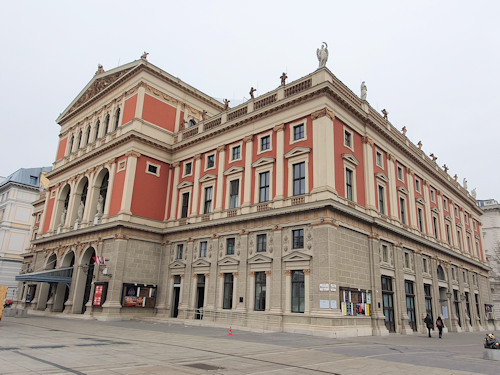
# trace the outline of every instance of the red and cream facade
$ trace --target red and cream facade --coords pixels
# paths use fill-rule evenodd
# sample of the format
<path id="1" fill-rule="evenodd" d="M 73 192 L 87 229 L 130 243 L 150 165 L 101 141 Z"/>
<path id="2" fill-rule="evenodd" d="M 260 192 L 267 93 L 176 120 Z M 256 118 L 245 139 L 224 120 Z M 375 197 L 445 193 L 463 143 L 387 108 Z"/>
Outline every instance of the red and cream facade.
<path id="1" fill-rule="evenodd" d="M 27 309 L 88 315 L 100 319 L 125 319 L 135 317 L 160 317 L 176 319 L 200 319 L 201 324 L 226 324 L 337 336 L 424 332 L 423 319 L 428 311 L 435 318 L 445 315 L 445 326 L 452 331 L 468 331 L 492 328 L 485 312 L 491 301 L 488 272 L 481 241 L 480 211 L 474 199 L 441 168 L 325 68 L 231 109 L 142 59 L 106 72 L 100 70 L 57 120 L 61 127 L 59 147 L 36 239 L 32 243 L 24 269 L 35 270 L 19 276 L 24 285 L 23 304 Z M 67 270 L 65 282 L 54 278 L 58 269 Z"/>

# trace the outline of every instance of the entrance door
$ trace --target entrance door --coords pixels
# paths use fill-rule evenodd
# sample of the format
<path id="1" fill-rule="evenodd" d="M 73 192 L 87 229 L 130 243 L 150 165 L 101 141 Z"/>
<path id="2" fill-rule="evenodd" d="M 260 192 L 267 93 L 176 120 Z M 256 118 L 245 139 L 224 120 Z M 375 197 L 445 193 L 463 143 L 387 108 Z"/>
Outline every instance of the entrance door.
<path id="1" fill-rule="evenodd" d="M 202 319 L 203 317 L 204 296 L 205 292 L 205 276 L 203 275 L 198 275 L 197 280 L 197 305 L 196 303 L 197 310 L 195 315 L 195 319 Z"/>
<path id="2" fill-rule="evenodd" d="M 174 278 L 173 298 L 172 309 L 172 317 L 176 318 L 178 315 L 178 310 L 180 295 L 181 282 L 181 278 L 180 275 L 175 275 Z"/>
<path id="3" fill-rule="evenodd" d="M 407 307 L 407 314 L 409 318 L 409 324 L 413 331 L 417 331 L 416 319 L 415 312 L 415 297 L 414 293 L 413 282 L 408 280 L 405 280 L 406 303 Z"/>
<path id="4" fill-rule="evenodd" d="M 391 332 L 395 332 L 394 310 L 393 301 L 392 279 L 390 277 L 382 276 L 382 290 L 383 306 L 383 310 L 385 318 L 385 324 L 387 329 Z"/>

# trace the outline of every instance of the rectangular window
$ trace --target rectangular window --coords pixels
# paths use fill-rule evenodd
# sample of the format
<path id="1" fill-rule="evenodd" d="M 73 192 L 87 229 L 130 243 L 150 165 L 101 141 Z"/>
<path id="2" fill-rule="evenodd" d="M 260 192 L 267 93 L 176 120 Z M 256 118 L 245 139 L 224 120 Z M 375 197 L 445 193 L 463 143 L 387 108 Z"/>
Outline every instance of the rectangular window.
<path id="1" fill-rule="evenodd" d="M 454 267 L 451 268 L 452 272 L 452 280 L 456 280 L 456 272 Z"/>
<path id="2" fill-rule="evenodd" d="M 185 164 L 185 171 L 184 175 L 190 175 L 192 172 L 192 164 L 193 163 L 189 162 Z"/>
<path id="3" fill-rule="evenodd" d="M 234 181 L 230 181 L 230 197 L 229 208 L 232 209 L 236 208 L 240 205 L 238 205 L 239 198 L 238 200 L 239 194 L 239 180 L 232 180 Z"/>
<path id="4" fill-rule="evenodd" d="M 291 312 L 296 313 L 304 313 L 305 309 L 305 277 L 303 271 L 292 271 L 291 278 L 292 287 L 291 294 L 292 292 L 291 305 Z"/>
<path id="5" fill-rule="evenodd" d="M 405 268 L 410 269 L 410 256 L 408 252 L 405 252 L 404 254 Z"/>
<path id="6" fill-rule="evenodd" d="M 200 241 L 200 251 L 199 255 L 201 259 L 202 258 L 206 257 L 207 253 L 207 243 L 206 241 L 202 241 L 201 243 Z"/>
<path id="7" fill-rule="evenodd" d="M 305 194 L 305 162 L 300 162 L 302 163 L 294 164 L 293 167 L 293 196 Z"/>
<path id="8" fill-rule="evenodd" d="M 473 226 L 474 230 L 477 230 L 477 224 L 476 220 L 473 220 Z"/>
<path id="9" fill-rule="evenodd" d="M 382 245 L 382 260 L 383 262 L 388 263 L 389 258 L 388 255 L 388 246 L 386 245 Z"/>
<path id="10" fill-rule="evenodd" d="M 430 191 L 431 199 L 432 202 L 435 202 L 435 192 L 432 188 Z"/>
<path id="11" fill-rule="evenodd" d="M 232 148 L 232 160 L 236 160 L 241 158 L 241 146 L 236 146 Z"/>
<path id="12" fill-rule="evenodd" d="M 428 273 L 428 267 L 427 258 L 424 258 L 422 259 L 423 263 L 423 272 Z"/>
<path id="13" fill-rule="evenodd" d="M 376 165 L 382 168 L 383 168 L 383 158 L 382 153 L 381 153 L 378 151 L 376 151 Z"/>
<path id="14" fill-rule="evenodd" d="M 226 254 L 229 255 L 234 255 L 235 249 L 235 238 L 228 238 L 226 241 Z"/>
<path id="15" fill-rule="evenodd" d="M 188 191 L 187 193 L 183 193 L 182 198 L 182 205 L 181 214 L 181 218 L 185 218 L 188 216 L 189 198 L 190 193 Z"/>
<path id="16" fill-rule="evenodd" d="M 379 185 L 378 188 L 379 211 L 381 214 L 385 214 L 385 199 L 384 194 L 385 196 L 385 191 L 384 187 Z"/>
<path id="17" fill-rule="evenodd" d="M 38 177 L 34 176 L 30 176 L 30 184 L 33 185 L 37 185 L 38 183 Z"/>
<path id="18" fill-rule="evenodd" d="M 352 316 L 369 316 L 370 306 L 367 302 L 369 293 L 365 292 L 367 291 L 348 289 L 341 289 L 340 293 L 341 303 L 341 308 L 343 315 Z"/>
<path id="19" fill-rule="evenodd" d="M 466 211 L 464 214 L 465 223 L 468 224 L 468 214 Z"/>
<path id="20" fill-rule="evenodd" d="M 158 167 L 155 165 L 149 164 L 148 162 L 148 167 L 147 172 L 153 174 L 157 174 Z"/>
<path id="21" fill-rule="evenodd" d="M 415 179 L 415 190 L 420 193 L 421 192 L 421 188 L 420 181 L 419 179 Z"/>
<path id="22" fill-rule="evenodd" d="M 349 131 L 345 130 L 344 131 L 344 143 L 346 147 L 351 148 L 352 148 L 352 135 Z"/>
<path id="23" fill-rule="evenodd" d="M 423 210 L 421 208 L 417 208 L 418 221 L 419 225 L 419 230 L 422 232 L 424 232 L 423 217 Z"/>
<path id="24" fill-rule="evenodd" d="M 458 228 L 457 230 L 457 234 L 458 240 L 459 249 L 462 250 L 463 250 L 462 239 L 461 232 Z"/>
<path id="25" fill-rule="evenodd" d="M 449 224 L 446 224 L 447 240 L 448 244 L 450 245 L 452 244 L 451 239 L 451 229 Z"/>
<path id="26" fill-rule="evenodd" d="M 270 172 L 264 172 L 259 174 L 259 201 L 260 203 L 269 201 L 269 186 Z"/>
<path id="27" fill-rule="evenodd" d="M 400 209 L 401 221 L 403 224 L 407 224 L 406 217 L 406 203 L 404 198 L 400 198 Z"/>
<path id="28" fill-rule="evenodd" d="M 398 166 L 397 167 L 397 174 L 398 178 L 400 181 L 404 181 L 403 172 L 403 171 L 402 167 Z"/>
<path id="29" fill-rule="evenodd" d="M 212 203 L 213 187 L 206 187 L 205 190 L 204 212 L 204 214 L 206 214 L 211 213 L 212 209 Z"/>
<path id="30" fill-rule="evenodd" d="M 206 167 L 207 169 L 212 168 L 215 166 L 215 155 L 213 154 L 208 156 L 207 157 L 207 165 Z"/>
<path id="31" fill-rule="evenodd" d="M 467 241 L 468 249 L 469 253 L 472 253 L 472 245 L 471 238 L 468 234 L 467 236 Z"/>
<path id="32" fill-rule="evenodd" d="M 433 318 L 432 309 L 432 304 L 431 285 L 429 284 L 424 284 L 424 288 L 425 302 L 426 313 L 430 315 L 432 321 L 433 321 L 432 316 Z"/>
<path id="33" fill-rule="evenodd" d="M 302 229 L 298 229 L 296 230 L 292 230 L 292 237 L 293 241 L 292 246 L 293 249 L 299 249 L 304 247 L 304 230 Z"/>
<path id="34" fill-rule="evenodd" d="M 177 247 L 176 259 L 182 259 L 183 253 L 183 244 L 178 244 Z"/>
<path id="35" fill-rule="evenodd" d="M 266 289 L 266 275 L 264 271 L 260 272 L 255 272 L 255 300 L 254 311 L 265 311 Z"/>
<path id="36" fill-rule="evenodd" d="M 304 137 L 304 124 L 300 124 L 293 127 L 293 139 L 294 141 L 305 138 Z"/>
<path id="37" fill-rule="evenodd" d="M 436 239 L 439 239 L 438 222 L 436 217 L 434 216 L 433 215 L 433 220 L 434 234 Z"/>
<path id="38" fill-rule="evenodd" d="M 258 235 L 257 236 L 257 252 L 266 252 L 267 248 L 267 235 L 265 234 L 260 234 Z"/>
<path id="39" fill-rule="evenodd" d="M 232 309 L 233 299 L 233 284 L 234 280 L 233 275 L 232 273 L 225 273 L 224 276 L 224 281 L 223 302 L 223 309 Z"/>
<path id="40" fill-rule="evenodd" d="M 270 136 L 268 135 L 261 138 L 261 151 L 269 150 L 270 148 Z"/>
<path id="41" fill-rule="evenodd" d="M 443 205 L 445 210 L 448 211 L 448 202 L 446 198 L 443 198 Z"/>
<path id="42" fill-rule="evenodd" d="M 349 200 L 353 201 L 353 187 L 352 183 L 353 177 L 353 171 L 349 169 L 346 168 L 345 172 L 346 174 L 346 198 Z"/>

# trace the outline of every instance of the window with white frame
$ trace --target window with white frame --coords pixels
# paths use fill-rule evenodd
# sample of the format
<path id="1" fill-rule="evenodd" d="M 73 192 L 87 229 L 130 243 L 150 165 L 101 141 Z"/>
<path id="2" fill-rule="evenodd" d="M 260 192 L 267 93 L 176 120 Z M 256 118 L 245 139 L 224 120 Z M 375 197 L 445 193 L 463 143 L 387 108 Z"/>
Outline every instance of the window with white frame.
<path id="1" fill-rule="evenodd" d="M 431 201 L 434 202 L 435 202 L 435 191 L 432 189 L 430 189 Z"/>
<path id="2" fill-rule="evenodd" d="M 449 223 L 446 223 L 446 227 L 447 241 L 450 246 L 452 244 L 451 233 L 451 227 Z"/>
<path id="3" fill-rule="evenodd" d="M 152 174 L 158 177 L 160 176 L 160 165 L 155 164 L 151 163 L 148 160 L 146 170 L 147 175 L 148 174 Z"/>
<path id="4" fill-rule="evenodd" d="M 381 257 L 382 262 L 388 263 L 389 261 L 389 250 L 387 245 L 383 244 L 381 246 Z"/>
<path id="5" fill-rule="evenodd" d="M 354 148 L 353 140 L 353 136 L 352 132 L 346 129 L 344 129 L 344 145 L 349 148 L 352 149 Z"/>
<path id="6" fill-rule="evenodd" d="M 306 187 L 305 183 L 306 181 L 306 177 L 305 172 L 306 174 L 305 162 L 299 162 L 301 163 L 293 164 L 293 196 L 302 195 L 306 193 Z"/>
<path id="7" fill-rule="evenodd" d="M 233 161 L 242 159 L 241 158 L 241 145 L 237 145 L 237 146 L 232 147 L 231 152 L 231 156 L 232 156 L 231 160 Z"/>
<path id="8" fill-rule="evenodd" d="M 457 229 L 457 233 L 459 249 L 462 251 L 463 250 L 462 239 L 462 234 L 460 229 Z"/>
<path id="9" fill-rule="evenodd" d="M 187 176 L 192 174 L 192 162 L 185 162 L 184 167 L 184 176 Z"/>
<path id="10" fill-rule="evenodd" d="M 419 193 L 421 193 L 421 184 L 419 179 L 417 178 L 415 178 L 415 190 Z"/>
<path id="11" fill-rule="evenodd" d="M 381 152 L 377 150 L 376 153 L 376 165 L 383 169 L 383 156 Z"/>
<path id="12" fill-rule="evenodd" d="M 184 192 L 182 195 L 181 215 L 181 218 L 187 218 L 189 210 L 189 201 L 190 193 L 188 192 Z"/>
<path id="13" fill-rule="evenodd" d="M 397 172 L 398 180 L 402 181 L 403 182 L 404 182 L 404 178 L 403 169 L 402 167 L 398 165 L 397 168 Z"/>
<path id="14" fill-rule="evenodd" d="M 265 135 L 260 138 L 260 151 L 266 151 L 271 149 L 271 136 L 269 135 Z"/>
<path id="15" fill-rule="evenodd" d="M 410 261 L 410 254 L 408 252 L 404 252 L 404 258 L 405 268 L 409 269 L 411 268 Z"/>
<path id="16" fill-rule="evenodd" d="M 385 187 L 381 185 L 378 185 L 378 198 L 379 212 L 384 215 L 385 215 L 386 210 L 385 207 Z"/>
<path id="17" fill-rule="evenodd" d="M 183 255 L 183 244 L 178 244 L 177 246 L 176 259 L 182 259 Z"/>
<path id="18" fill-rule="evenodd" d="M 259 173 L 259 203 L 261 203 L 269 201 L 270 179 L 270 172 L 268 171 L 264 171 L 266 172 Z"/>
<path id="19" fill-rule="evenodd" d="M 211 154 L 206 156 L 206 170 L 215 168 L 215 154 Z"/>
<path id="20" fill-rule="evenodd" d="M 304 229 L 294 229 L 296 230 L 292 230 L 292 249 L 299 249 L 304 248 Z"/>
<path id="21" fill-rule="evenodd" d="M 201 241 L 199 245 L 199 254 L 200 258 L 203 258 L 207 256 L 207 241 Z"/>
<path id="22" fill-rule="evenodd" d="M 402 197 L 399 198 L 400 212 L 401 220 L 402 224 L 407 224 L 407 220 L 406 205 L 406 199 Z"/>
<path id="23" fill-rule="evenodd" d="M 423 257 L 425 258 L 422 258 L 423 271 L 424 273 L 428 273 L 428 262 L 427 258 Z"/>
<path id="24" fill-rule="evenodd" d="M 448 200 L 445 198 L 443 198 L 443 202 L 444 210 L 448 211 Z"/>
<path id="25" fill-rule="evenodd" d="M 351 169 L 347 168 L 345 170 L 345 174 L 346 194 L 346 198 L 349 200 L 353 201 L 353 172 Z"/>
<path id="26" fill-rule="evenodd" d="M 226 243 L 226 254 L 229 255 L 234 255 L 235 251 L 235 238 L 233 237 L 231 238 L 227 238 Z"/>
<path id="27" fill-rule="evenodd" d="M 230 184 L 229 201 L 229 208 L 232 209 L 239 207 L 239 179 L 234 180 L 230 181 L 229 186 Z"/>
<path id="28" fill-rule="evenodd" d="M 439 239 L 438 219 L 436 216 L 434 216 L 432 217 L 432 218 L 434 233 L 435 238 L 438 239 Z"/>
<path id="29" fill-rule="evenodd" d="M 293 128 L 293 140 L 295 141 L 300 140 L 305 138 L 305 128 L 304 123 L 300 123 L 302 124 L 294 125 Z"/>
<path id="30" fill-rule="evenodd" d="M 213 189 L 213 187 L 212 186 L 208 186 L 210 187 L 205 187 L 204 202 L 204 214 L 208 214 L 212 212 Z"/>
<path id="31" fill-rule="evenodd" d="M 307 139 L 307 132 L 306 119 L 301 119 L 301 120 L 293 122 L 294 123 L 289 124 L 290 134 L 290 144 L 292 144 L 296 142 L 301 142 Z"/>

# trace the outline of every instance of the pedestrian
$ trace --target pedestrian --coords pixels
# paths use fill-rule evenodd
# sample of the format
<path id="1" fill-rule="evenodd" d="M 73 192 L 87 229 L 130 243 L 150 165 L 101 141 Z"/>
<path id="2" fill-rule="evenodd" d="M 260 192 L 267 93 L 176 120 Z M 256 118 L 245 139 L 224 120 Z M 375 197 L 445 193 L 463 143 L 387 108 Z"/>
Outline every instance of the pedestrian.
<path id="1" fill-rule="evenodd" d="M 436 327 L 438 328 L 439 334 L 439 338 L 442 338 L 442 333 L 444 325 L 442 320 L 440 316 L 439 315 L 436 321 Z"/>
<path id="2" fill-rule="evenodd" d="M 426 316 L 425 320 L 424 318 L 424 323 L 425 323 L 428 330 L 428 336 L 430 339 L 431 335 L 431 329 L 434 329 L 434 327 L 432 319 L 429 313 Z"/>

